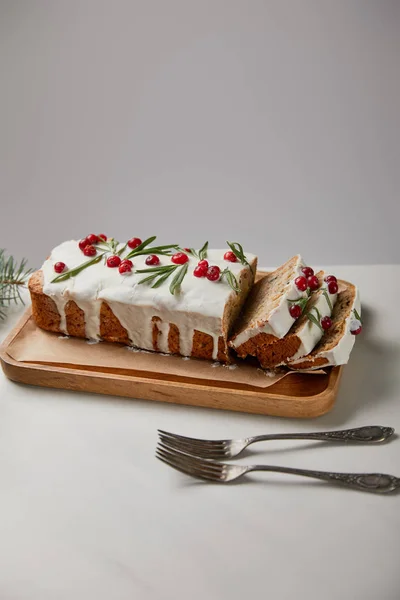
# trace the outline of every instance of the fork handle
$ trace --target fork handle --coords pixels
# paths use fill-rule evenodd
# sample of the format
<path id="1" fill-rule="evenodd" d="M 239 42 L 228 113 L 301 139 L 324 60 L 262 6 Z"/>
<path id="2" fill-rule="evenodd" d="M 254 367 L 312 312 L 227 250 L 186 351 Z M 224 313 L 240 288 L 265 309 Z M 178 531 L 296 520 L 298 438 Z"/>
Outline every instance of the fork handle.
<path id="1" fill-rule="evenodd" d="M 261 465 L 256 465 L 249 467 L 248 472 L 253 471 L 264 471 L 290 474 L 308 477 L 326 481 L 365 491 L 384 493 L 390 492 L 400 488 L 400 478 L 388 474 L 372 473 L 343 473 L 319 471 L 286 467 Z"/>
<path id="2" fill-rule="evenodd" d="M 280 440 L 288 439 L 289 440 L 309 440 L 330 441 L 347 442 L 372 443 L 378 443 L 386 440 L 394 434 L 394 429 L 390 427 L 376 426 L 364 426 L 362 427 L 333 431 L 302 433 L 274 434 L 255 436 L 247 439 L 248 445 L 259 441 Z"/>

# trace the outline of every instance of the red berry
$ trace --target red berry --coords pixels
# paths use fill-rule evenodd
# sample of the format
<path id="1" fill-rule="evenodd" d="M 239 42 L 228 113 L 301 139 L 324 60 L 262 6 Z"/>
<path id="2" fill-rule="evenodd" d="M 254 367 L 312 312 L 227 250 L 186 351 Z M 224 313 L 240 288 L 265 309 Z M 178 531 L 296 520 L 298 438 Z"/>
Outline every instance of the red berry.
<path id="1" fill-rule="evenodd" d="M 306 278 L 311 277 L 314 275 L 314 270 L 310 267 L 303 267 L 301 270 Z"/>
<path id="2" fill-rule="evenodd" d="M 86 239 L 87 239 L 88 244 L 92 245 L 98 243 L 99 239 L 98 236 L 92 233 L 88 235 Z"/>
<path id="3" fill-rule="evenodd" d="M 132 271 L 133 263 L 129 260 L 125 260 L 120 263 L 118 268 L 120 274 L 127 273 Z"/>
<path id="4" fill-rule="evenodd" d="M 171 261 L 176 264 L 185 264 L 189 259 L 190 258 L 186 254 L 182 252 L 178 252 L 171 257 Z"/>
<path id="5" fill-rule="evenodd" d="M 224 255 L 224 259 L 231 262 L 237 262 L 237 258 L 235 254 L 231 251 L 227 251 Z"/>
<path id="6" fill-rule="evenodd" d="M 321 319 L 321 326 L 324 330 L 328 330 L 332 325 L 332 321 L 330 317 L 328 316 L 326 316 Z"/>
<path id="7" fill-rule="evenodd" d="M 98 238 L 104 241 L 107 241 L 107 236 L 103 233 L 102 233 L 98 235 Z"/>
<path id="8" fill-rule="evenodd" d="M 133 265 L 133 262 L 131 260 L 127 259 L 123 259 L 120 264 L 123 265 L 121 264 L 125 264 L 129 265 L 132 269 Z"/>
<path id="9" fill-rule="evenodd" d="M 358 335 L 360 334 L 362 330 L 362 326 L 360 326 L 356 329 L 351 331 L 351 334 L 354 335 Z"/>
<path id="10" fill-rule="evenodd" d="M 89 245 L 87 238 L 86 238 L 79 240 L 79 248 L 83 251 L 87 245 Z"/>
<path id="11" fill-rule="evenodd" d="M 308 287 L 313 291 L 317 290 L 319 287 L 319 282 L 318 278 L 314 275 L 312 276 L 307 278 Z"/>
<path id="12" fill-rule="evenodd" d="M 290 315 L 295 319 L 297 319 L 301 316 L 302 312 L 300 305 L 296 304 L 292 304 L 289 309 Z"/>
<path id="13" fill-rule="evenodd" d="M 217 266 L 212 266 L 208 268 L 206 275 L 207 279 L 211 281 L 218 281 L 220 278 L 220 268 Z"/>
<path id="14" fill-rule="evenodd" d="M 66 267 L 65 263 L 61 262 L 56 262 L 54 266 L 54 271 L 57 273 L 62 273 Z"/>
<path id="15" fill-rule="evenodd" d="M 145 263 L 148 265 L 158 265 L 160 262 L 160 260 L 158 256 L 156 255 L 150 255 L 146 258 Z"/>
<path id="16" fill-rule="evenodd" d="M 328 283 L 332 281 L 337 282 L 337 278 L 333 275 L 328 275 L 330 276 L 325 277 L 324 281 Z"/>
<path id="17" fill-rule="evenodd" d="M 198 262 L 198 266 L 200 266 L 208 268 L 209 266 L 209 264 L 207 260 L 203 259 Z"/>
<path id="18" fill-rule="evenodd" d="M 95 256 L 97 252 L 96 248 L 92 245 L 88 245 L 84 248 L 83 252 L 85 255 L 86 256 Z"/>
<path id="19" fill-rule="evenodd" d="M 107 258 L 107 265 L 108 267 L 113 268 L 118 267 L 121 263 L 121 259 L 120 257 L 116 255 L 113 255 Z"/>
<path id="20" fill-rule="evenodd" d="M 330 294 L 336 294 L 338 291 L 338 285 L 336 281 L 330 281 L 328 284 L 328 290 Z"/>
<path id="21" fill-rule="evenodd" d="M 295 284 L 297 288 L 301 291 L 306 291 L 306 290 L 308 286 L 307 280 L 304 276 L 300 276 L 295 279 Z"/>
<path id="22" fill-rule="evenodd" d="M 188 253 L 191 253 L 191 249 L 189 248 L 183 248 L 184 251 Z"/>
<path id="23" fill-rule="evenodd" d="M 127 243 L 128 247 L 132 249 L 134 249 L 138 247 L 142 242 L 143 241 L 139 238 L 131 238 Z"/>
<path id="24" fill-rule="evenodd" d="M 194 269 L 193 274 L 193 275 L 200 278 L 206 276 L 208 268 L 207 266 L 203 265 L 199 265 Z"/>

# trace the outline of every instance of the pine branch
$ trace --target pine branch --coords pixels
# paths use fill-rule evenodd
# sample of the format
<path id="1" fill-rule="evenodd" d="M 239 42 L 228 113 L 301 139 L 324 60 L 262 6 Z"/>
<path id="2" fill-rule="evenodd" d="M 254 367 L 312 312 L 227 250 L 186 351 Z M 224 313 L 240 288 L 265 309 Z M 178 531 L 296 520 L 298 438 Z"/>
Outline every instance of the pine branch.
<path id="1" fill-rule="evenodd" d="M 24 303 L 21 293 L 21 289 L 26 286 L 26 279 L 32 270 L 26 268 L 27 262 L 24 258 L 19 264 L 12 256 L 7 257 L 4 249 L 0 249 L 0 319 L 3 320 L 6 316 L 4 309 L 13 301 L 16 303 L 20 302 Z"/>

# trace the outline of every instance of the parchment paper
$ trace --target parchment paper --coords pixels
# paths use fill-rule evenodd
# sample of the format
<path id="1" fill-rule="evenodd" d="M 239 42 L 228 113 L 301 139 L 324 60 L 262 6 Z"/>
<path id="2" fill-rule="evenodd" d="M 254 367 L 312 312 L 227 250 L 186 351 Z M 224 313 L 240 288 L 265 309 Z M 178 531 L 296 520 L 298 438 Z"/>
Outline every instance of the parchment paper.
<path id="1" fill-rule="evenodd" d="M 219 363 L 195 359 L 186 359 L 181 357 L 136 350 L 119 344 L 106 342 L 92 343 L 85 340 L 61 335 L 44 331 L 37 327 L 31 316 L 26 323 L 9 345 L 7 352 L 16 361 L 55 365 L 119 369 L 144 372 L 159 376 L 163 374 L 194 378 L 243 384 L 259 388 L 267 388 L 291 373 L 268 374 L 253 364 L 238 360 L 234 365 L 225 366 Z M 309 372 L 313 375 L 325 374 L 324 370 Z"/>

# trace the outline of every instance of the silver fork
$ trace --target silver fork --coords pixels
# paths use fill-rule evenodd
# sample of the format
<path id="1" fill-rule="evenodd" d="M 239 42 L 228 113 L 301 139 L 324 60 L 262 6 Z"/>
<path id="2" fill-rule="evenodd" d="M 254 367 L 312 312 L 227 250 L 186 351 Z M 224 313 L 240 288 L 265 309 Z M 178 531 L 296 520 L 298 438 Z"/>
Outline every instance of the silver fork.
<path id="1" fill-rule="evenodd" d="M 391 437 L 394 433 L 394 429 L 390 427 L 376 426 L 365 426 L 363 427 L 334 431 L 303 433 L 272 434 L 249 437 L 243 439 L 207 440 L 187 437 L 160 430 L 158 430 L 159 436 L 164 445 L 201 457 L 212 459 L 229 459 L 239 455 L 241 452 L 251 444 L 262 441 L 279 440 L 311 440 L 344 442 L 377 443 L 385 441 Z"/>
<path id="2" fill-rule="evenodd" d="M 388 474 L 372 473 L 343 473 L 319 471 L 268 465 L 260 465 L 242 466 L 217 462 L 207 459 L 200 458 L 182 453 L 159 444 L 156 451 L 157 458 L 166 464 L 183 473 L 199 479 L 221 483 L 233 482 L 251 471 L 263 471 L 283 473 L 308 477 L 317 479 L 364 491 L 383 493 L 392 492 L 400 488 L 400 478 Z"/>

